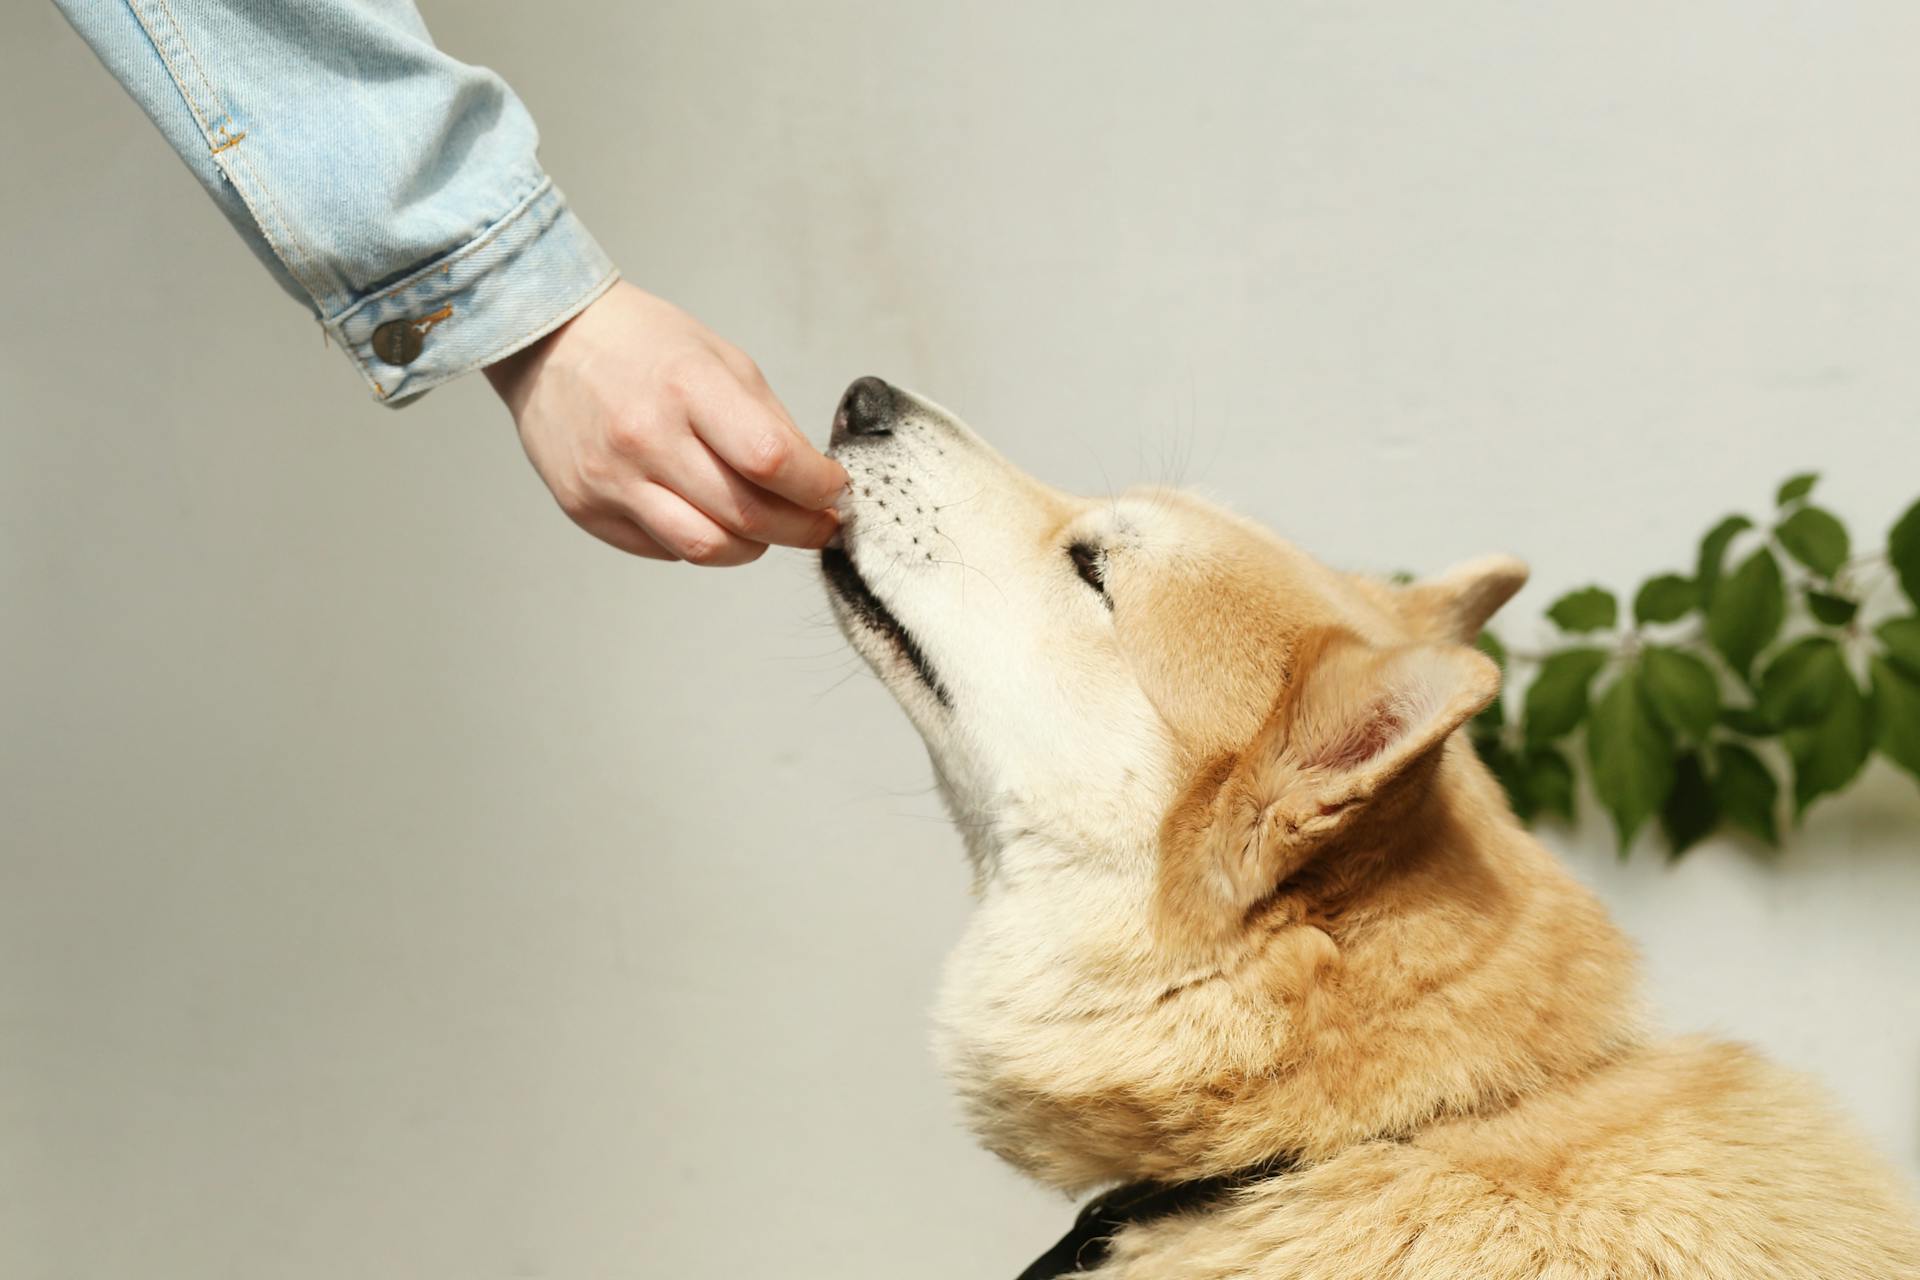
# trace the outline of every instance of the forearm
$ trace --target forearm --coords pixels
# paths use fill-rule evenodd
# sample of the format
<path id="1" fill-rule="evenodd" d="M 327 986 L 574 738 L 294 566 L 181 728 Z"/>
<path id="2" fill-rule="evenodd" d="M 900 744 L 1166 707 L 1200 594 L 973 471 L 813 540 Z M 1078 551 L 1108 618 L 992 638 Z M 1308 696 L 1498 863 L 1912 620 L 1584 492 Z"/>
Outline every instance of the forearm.
<path id="1" fill-rule="evenodd" d="M 309 306 L 383 402 L 401 403 L 460 373 L 491 363 L 552 331 L 612 284 L 614 268 L 537 163 L 537 130 L 524 107 L 499 77 L 438 51 L 413 5 L 397 0 L 304 0 L 299 4 L 263 4 L 240 0 L 56 0 L 65 15 L 152 119 L 283 288 Z"/>

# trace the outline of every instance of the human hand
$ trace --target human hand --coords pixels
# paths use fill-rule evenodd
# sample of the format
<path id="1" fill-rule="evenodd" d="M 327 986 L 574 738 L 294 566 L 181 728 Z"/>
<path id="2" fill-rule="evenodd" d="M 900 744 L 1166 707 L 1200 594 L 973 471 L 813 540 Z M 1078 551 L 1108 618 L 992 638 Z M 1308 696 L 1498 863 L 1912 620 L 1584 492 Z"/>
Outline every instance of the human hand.
<path id="1" fill-rule="evenodd" d="M 622 281 L 550 335 L 485 369 L 488 380 L 513 413 L 526 454 L 566 514 L 593 536 L 636 555 L 716 566 L 750 563 L 772 544 L 809 548 L 823 546 L 838 525 L 831 508 L 846 485 L 845 469 L 810 445 L 745 354 L 669 303 Z"/>

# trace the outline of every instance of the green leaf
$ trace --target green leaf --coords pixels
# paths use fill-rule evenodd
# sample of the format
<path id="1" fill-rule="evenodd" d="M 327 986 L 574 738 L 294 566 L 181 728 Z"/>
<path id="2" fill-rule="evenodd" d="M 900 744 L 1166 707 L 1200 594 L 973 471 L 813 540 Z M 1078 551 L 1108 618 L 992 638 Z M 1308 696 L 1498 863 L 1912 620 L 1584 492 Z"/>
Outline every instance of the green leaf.
<path id="1" fill-rule="evenodd" d="M 1816 471 L 1794 475 L 1780 486 L 1776 496 L 1777 504 L 1782 507 L 1806 497 L 1811 491 L 1820 475 Z"/>
<path id="2" fill-rule="evenodd" d="M 1672 739 L 1647 704 L 1638 667 L 1629 667 L 1608 687 L 1594 707 L 1587 735 L 1589 764 L 1595 791 L 1614 819 L 1622 857 L 1647 818 L 1662 808 L 1675 783 L 1675 768 Z"/>
<path id="3" fill-rule="evenodd" d="M 1757 755 L 1738 744 L 1722 743 L 1716 748 L 1713 787 L 1718 806 L 1729 822 L 1776 846 L 1779 842 L 1776 813 L 1779 787 L 1771 771 Z"/>
<path id="4" fill-rule="evenodd" d="M 1547 609 L 1547 616 L 1565 631 L 1583 633 L 1612 628 L 1617 623 L 1618 605 L 1613 594 L 1600 587 L 1594 586 L 1573 591 L 1563 596 Z"/>
<path id="5" fill-rule="evenodd" d="M 1784 587 L 1777 562 L 1769 549 L 1763 546 L 1752 553 L 1717 589 L 1708 612 L 1707 629 L 1709 640 L 1743 679 L 1748 678 L 1754 657 L 1769 644 L 1779 630 L 1785 611 Z"/>
<path id="6" fill-rule="evenodd" d="M 1711 604 L 1719 582 L 1726 552 L 1733 539 L 1740 533 L 1753 527 L 1751 519 L 1738 514 L 1725 517 L 1704 536 L 1699 549 L 1695 579 L 1702 607 Z"/>
<path id="7" fill-rule="evenodd" d="M 1777 526 L 1775 532 L 1783 547 L 1797 560 L 1824 578 L 1830 579 L 1846 562 L 1850 549 L 1850 541 L 1846 530 L 1839 520 L 1823 508 L 1804 506 L 1795 511 Z"/>
<path id="8" fill-rule="evenodd" d="M 1715 725 L 1720 707 L 1718 683 L 1711 668 L 1692 654 L 1670 648 L 1648 647 L 1642 657 L 1645 688 L 1650 705 L 1669 728 L 1686 738 L 1702 741 Z"/>
<path id="9" fill-rule="evenodd" d="M 1871 674 L 1874 717 L 1878 729 L 1877 744 L 1881 754 L 1920 778 L 1920 681 L 1885 659 L 1875 658 L 1871 664 Z"/>
<path id="10" fill-rule="evenodd" d="M 1641 624 L 1672 622 L 1682 617 L 1699 603 L 1699 597 L 1695 582 L 1676 574 L 1657 575 L 1642 585 L 1635 597 L 1634 610 L 1636 621 Z"/>
<path id="11" fill-rule="evenodd" d="M 1589 703 L 1589 685 L 1609 659 L 1608 651 L 1595 648 L 1575 648 L 1552 654 L 1545 659 L 1525 695 L 1524 720 L 1527 739 L 1533 743 L 1549 742 L 1571 732 L 1586 717 Z"/>
<path id="12" fill-rule="evenodd" d="M 1809 589 L 1806 594 L 1806 601 L 1810 612 L 1818 622 L 1831 626 L 1843 626 L 1851 622 L 1858 612 L 1859 602 L 1817 590 Z"/>
<path id="13" fill-rule="evenodd" d="M 1840 790 L 1853 780 L 1867 759 L 1872 746 L 1871 707 L 1849 673 L 1841 681 L 1821 720 L 1812 725 L 1784 731 L 1781 737 L 1794 766 L 1795 813 L 1802 815 L 1817 797 Z"/>
<path id="14" fill-rule="evenodd" d="M 1721 724 L 1739 734 L 1750 737 L 1768 738 L 1778 732 L 1778 728 L 1754 707 L 1724 707 L 1719 716 Z"/>
<path id="15" fill-rule="evenodd" d="M 1889 534 L 1888 556 L 1909 599 L 1920 605 L 1920 502 L 1916 502 L 1897 522 Z"/>
<path id="16" fill-rule="evenodd" d="M 1772 658 L 1758 682 L 1757 705 L 1764 719 L 1785 729 L 1812 724 L 1824 719 L 1840 685 L 1851 681 L 1839 645 L 1830 637 L 1818 635 L 1799 640 Z"/>
<path id="17" fill-rule="evenodd" d="M 1671 858 L 1676 860 L 1695 844 L 1712 832 L 1720 820 L 1719 805 L 1699 754 L 1691 751 L 1680 755 L 1674 763 L 1674 784 L 1661 811 L 1661 821 L 1669 842 Z"/>
<path id="18" fill-rule="evenodd" d="M 1520 785 L 1526 796 L 1530 810 L 1536 814 L 1552 814 L 1570 822 L 1575 816 L 1574 802 L 1575 788 L 1572 765 L 1562 753 L 1552 747 L 1538 746 L 1529 748 L 1522 756 L 1519 763 Z"/>
<path id="19" fill-rule="evenodd" d="M 1920 615 L 1891 619 L 1881 624 L 1875 633 L 1885 647 L 1889 658 L 1916 679 L 1920 679 Z"/>

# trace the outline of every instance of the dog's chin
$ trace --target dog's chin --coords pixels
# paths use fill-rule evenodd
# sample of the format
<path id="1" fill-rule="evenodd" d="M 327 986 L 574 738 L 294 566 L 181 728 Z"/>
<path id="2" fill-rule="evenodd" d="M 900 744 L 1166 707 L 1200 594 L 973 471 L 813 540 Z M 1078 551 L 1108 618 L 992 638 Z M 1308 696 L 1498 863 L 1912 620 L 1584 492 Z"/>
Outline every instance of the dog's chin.
<path id="1" fill-rule="evenodd" d="M 873 590 L 858 569 L 843 541 L 839 538 L 820 553 L 820 563 L 834 611 L 851 644 L 904 700 L 911 691 L 929 697 L 941 707 L 951 709 L 952 697 L 927 658 L 919 642 Z"/>

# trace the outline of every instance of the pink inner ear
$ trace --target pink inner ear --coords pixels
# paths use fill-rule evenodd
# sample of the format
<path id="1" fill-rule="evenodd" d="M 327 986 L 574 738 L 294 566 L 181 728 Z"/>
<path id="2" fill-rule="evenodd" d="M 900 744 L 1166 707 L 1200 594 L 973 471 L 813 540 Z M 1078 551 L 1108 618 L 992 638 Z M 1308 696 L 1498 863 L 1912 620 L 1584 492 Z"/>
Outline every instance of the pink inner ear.
<path id="1" fill-rule="evenodd" d="M 1311 764 L 1316 767 L 1338 770 L 1350 770 L 1374 758 L 1386 749 L 1404 729 L 1404 721 L 1388 703 L 1375 703 L 1365 717 L 1348 725 L 1343 733 L 1314 754 Z"/>

